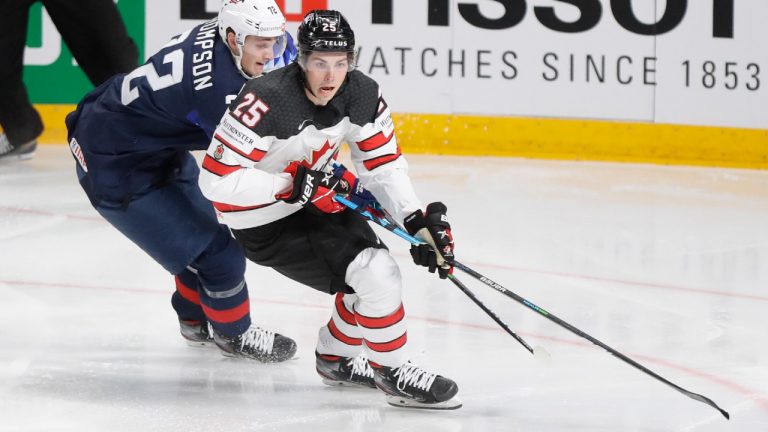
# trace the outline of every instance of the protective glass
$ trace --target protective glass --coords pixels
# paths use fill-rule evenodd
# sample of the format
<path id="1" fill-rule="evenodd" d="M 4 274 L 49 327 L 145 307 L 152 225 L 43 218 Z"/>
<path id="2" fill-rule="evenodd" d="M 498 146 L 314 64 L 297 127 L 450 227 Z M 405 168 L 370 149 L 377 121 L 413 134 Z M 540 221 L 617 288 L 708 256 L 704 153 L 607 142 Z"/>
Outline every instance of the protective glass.
<path id="1" fill-rule="evenodd" d="M 274 38 L 267 38 L 252 36 L 247 37 L 243 49 L 246 54 L 260 58 L 268 57 L 272 59 L 280 58 L 283 54 L 286 47 L 287 39 L 285 35 Z"/>
<path id="2" fill-rule="evenodd" d="M 332 64 L 328 59 L 317 56 L 311 56 L 310 53 L 304 53 L 304 55 L 300 55 L 298 60 L 303 69 L 309 71 L 324 73 L 332 72 L 339 73 L 352 72 L 355 68 L 355 55 L 351 53 L 347 54 L 346 59 L 334 59 Z"/>

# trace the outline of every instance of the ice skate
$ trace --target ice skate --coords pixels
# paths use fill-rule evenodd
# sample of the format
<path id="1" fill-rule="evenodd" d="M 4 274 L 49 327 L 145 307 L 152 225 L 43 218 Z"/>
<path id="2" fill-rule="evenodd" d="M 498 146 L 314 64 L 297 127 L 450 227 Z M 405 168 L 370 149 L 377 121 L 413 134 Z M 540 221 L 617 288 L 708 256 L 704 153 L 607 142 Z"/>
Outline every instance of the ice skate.
<path id="1" fill-rule="evenodd" d="M 400 407 L 442 410 L 459 409 L 462 405 L 461 401 L 455 397 L 458 391 L 458 386 L 454 381 L 445 377 L 426 371 L 413 363 L 408 362 L 401 366 L 394 368 L 371 363 L 374 373 L 375 385 L 387 394 L 387 402 L 391 405 Z"/>
<path id="2" fill-rule="evenodd" d="M 189 346 L 198 347 L 211 347 L 216 346 L 212 334 L 213 332 L 210 323 L 207 321 L 183 320 L 179 319 L 181 335 L 186 341 Z"/>
<path id="3" fill-rule="evenodd" d="M 17 146 L 12 146 L 9 141 L 6 134 L 2 133 L 0 136 L 0 161 L 23 160 L 31 159 L 34 155 L 37 145 L 37 140 L 32 140 Z"/>
<path id="4" fill-rule="evenodd" d="M 370 388 L 376 388 L 374 381 L 374 373 L 365 355 L 361 354 L 354 358 L 316 353 L 316 369 L 318 373 L 323 379 L 324 383 L 331 386 L 350 386 Z"/>
<path id="5" fill-rule="evenodd" d="M 295 355 L 297 348 L 296 342 L 289 338 L 276 333 L 265 330 L 255 326 L 251 326 L 245 333 L 235 337 L 228 337 L 220 334 L 214 330 L 213 337 L 216 344 L 222 351 L 225 356 L 252 359 L 265 363 L 283 362 L 290 359 Z"/>

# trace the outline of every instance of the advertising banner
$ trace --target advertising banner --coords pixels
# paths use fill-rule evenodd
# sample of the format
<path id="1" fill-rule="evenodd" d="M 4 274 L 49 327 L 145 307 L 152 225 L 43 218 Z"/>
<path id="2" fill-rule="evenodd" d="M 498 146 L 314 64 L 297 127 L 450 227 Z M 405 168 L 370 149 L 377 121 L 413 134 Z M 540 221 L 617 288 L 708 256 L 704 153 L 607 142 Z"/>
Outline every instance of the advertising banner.
<path id="1" fill-rule="evenodd" d="M 294 32 L 303 13 L 314 8 L 333 8 L 342 11 L 353 24 L 360 49 L 359 68 L 380 82 L 386 96 L 397 112 L 615 120 L 768 129 L 768 51 L 761 47 L 768 38 L 768 27 L 760 23 L 768 14 L 768 2 L 761 0 L 315 0 L 278 0 L 290 21 L 289 30 Z M 170 36 L 217 13 L 219 0 L 180 0 L 147 2 L 147 50 L 159 48 Z"/>
<path id="2" fill-rule="evenodd" d="M 761 22 L 768 16 L 768 0 L 277 0 L 289 21 L 288 30 L 294 34 L 303 15 L 313 8 L 339 9 L 352 22 L 360 49 L 359 68 L 379 82 L 393 111 L 401 113 L 519 118 L 546 118 L 653 123 L 757 129 L 768 129 L 768 51 L 763 46 L 768 37 L 768 27 Z M 33 100 L 37 103 L 75 103 L 89 86 L 49 20 L 37 4 L 31 16 L 25 74 Z M 205 20 L 215 17 L 222 0 L 122 0 L 118 4 L 132 36 L 139 42 L 145 57 L 160 48 L 169 38 Z"/>

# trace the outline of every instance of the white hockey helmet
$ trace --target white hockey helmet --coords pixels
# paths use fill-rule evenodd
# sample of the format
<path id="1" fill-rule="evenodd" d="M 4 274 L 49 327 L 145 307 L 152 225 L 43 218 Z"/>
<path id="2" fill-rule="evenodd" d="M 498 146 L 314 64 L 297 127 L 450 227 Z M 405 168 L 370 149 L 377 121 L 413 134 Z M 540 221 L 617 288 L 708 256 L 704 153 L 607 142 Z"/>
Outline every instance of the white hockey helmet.
<path id="1" fill-rule="evenodd" d="M 286 21 L 284 16 L 274 0 L 223 0 L 221 9 L 218 15 L 218 23 L 219 33 L 222 40 L 226 45 L 228 31 L 234 32 L 240 55 L 233 54 L 234 61 L 241 74 L 248 79 L 252 78 L 242 68 L 241 60 L 246 36 L 277 38 L 274 48 L 275 59 L 281 57 L 286 47 L 286 38 L 285 33 Z"/>

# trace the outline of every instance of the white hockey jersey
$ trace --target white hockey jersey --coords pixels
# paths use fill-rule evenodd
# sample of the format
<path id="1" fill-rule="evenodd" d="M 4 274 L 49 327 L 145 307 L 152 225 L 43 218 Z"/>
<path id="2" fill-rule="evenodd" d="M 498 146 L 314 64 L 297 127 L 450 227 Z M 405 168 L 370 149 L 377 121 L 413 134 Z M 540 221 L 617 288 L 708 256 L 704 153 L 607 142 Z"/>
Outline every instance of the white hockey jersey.
<path id="1" fill-rule="evenodd" d="M 284 170 L 293 160 L 311 169 L 323 169 L 335 159 L 342 143 L 349 145 L 355 170 L 363 186 L 374 194 L 381 204 L 401 222 L 405 216 L 422 207 L 407 173 L 408 165 L 398 146 L 389 109 L 375 81 L 358 71 L 351 72 L 335 97 L 325 106 L 316 106 L 305 96 L 303 74 L 296 63 L 247 82 L 220 122 L 204 158 L 199 183 L 203 194 L 213 202 L 221 221 L 236 230 L 263 225 L 285 217 L 299 210 L 301 206 L 277 200 L 275 196 L 292 188 L 292 179 Z"/>

